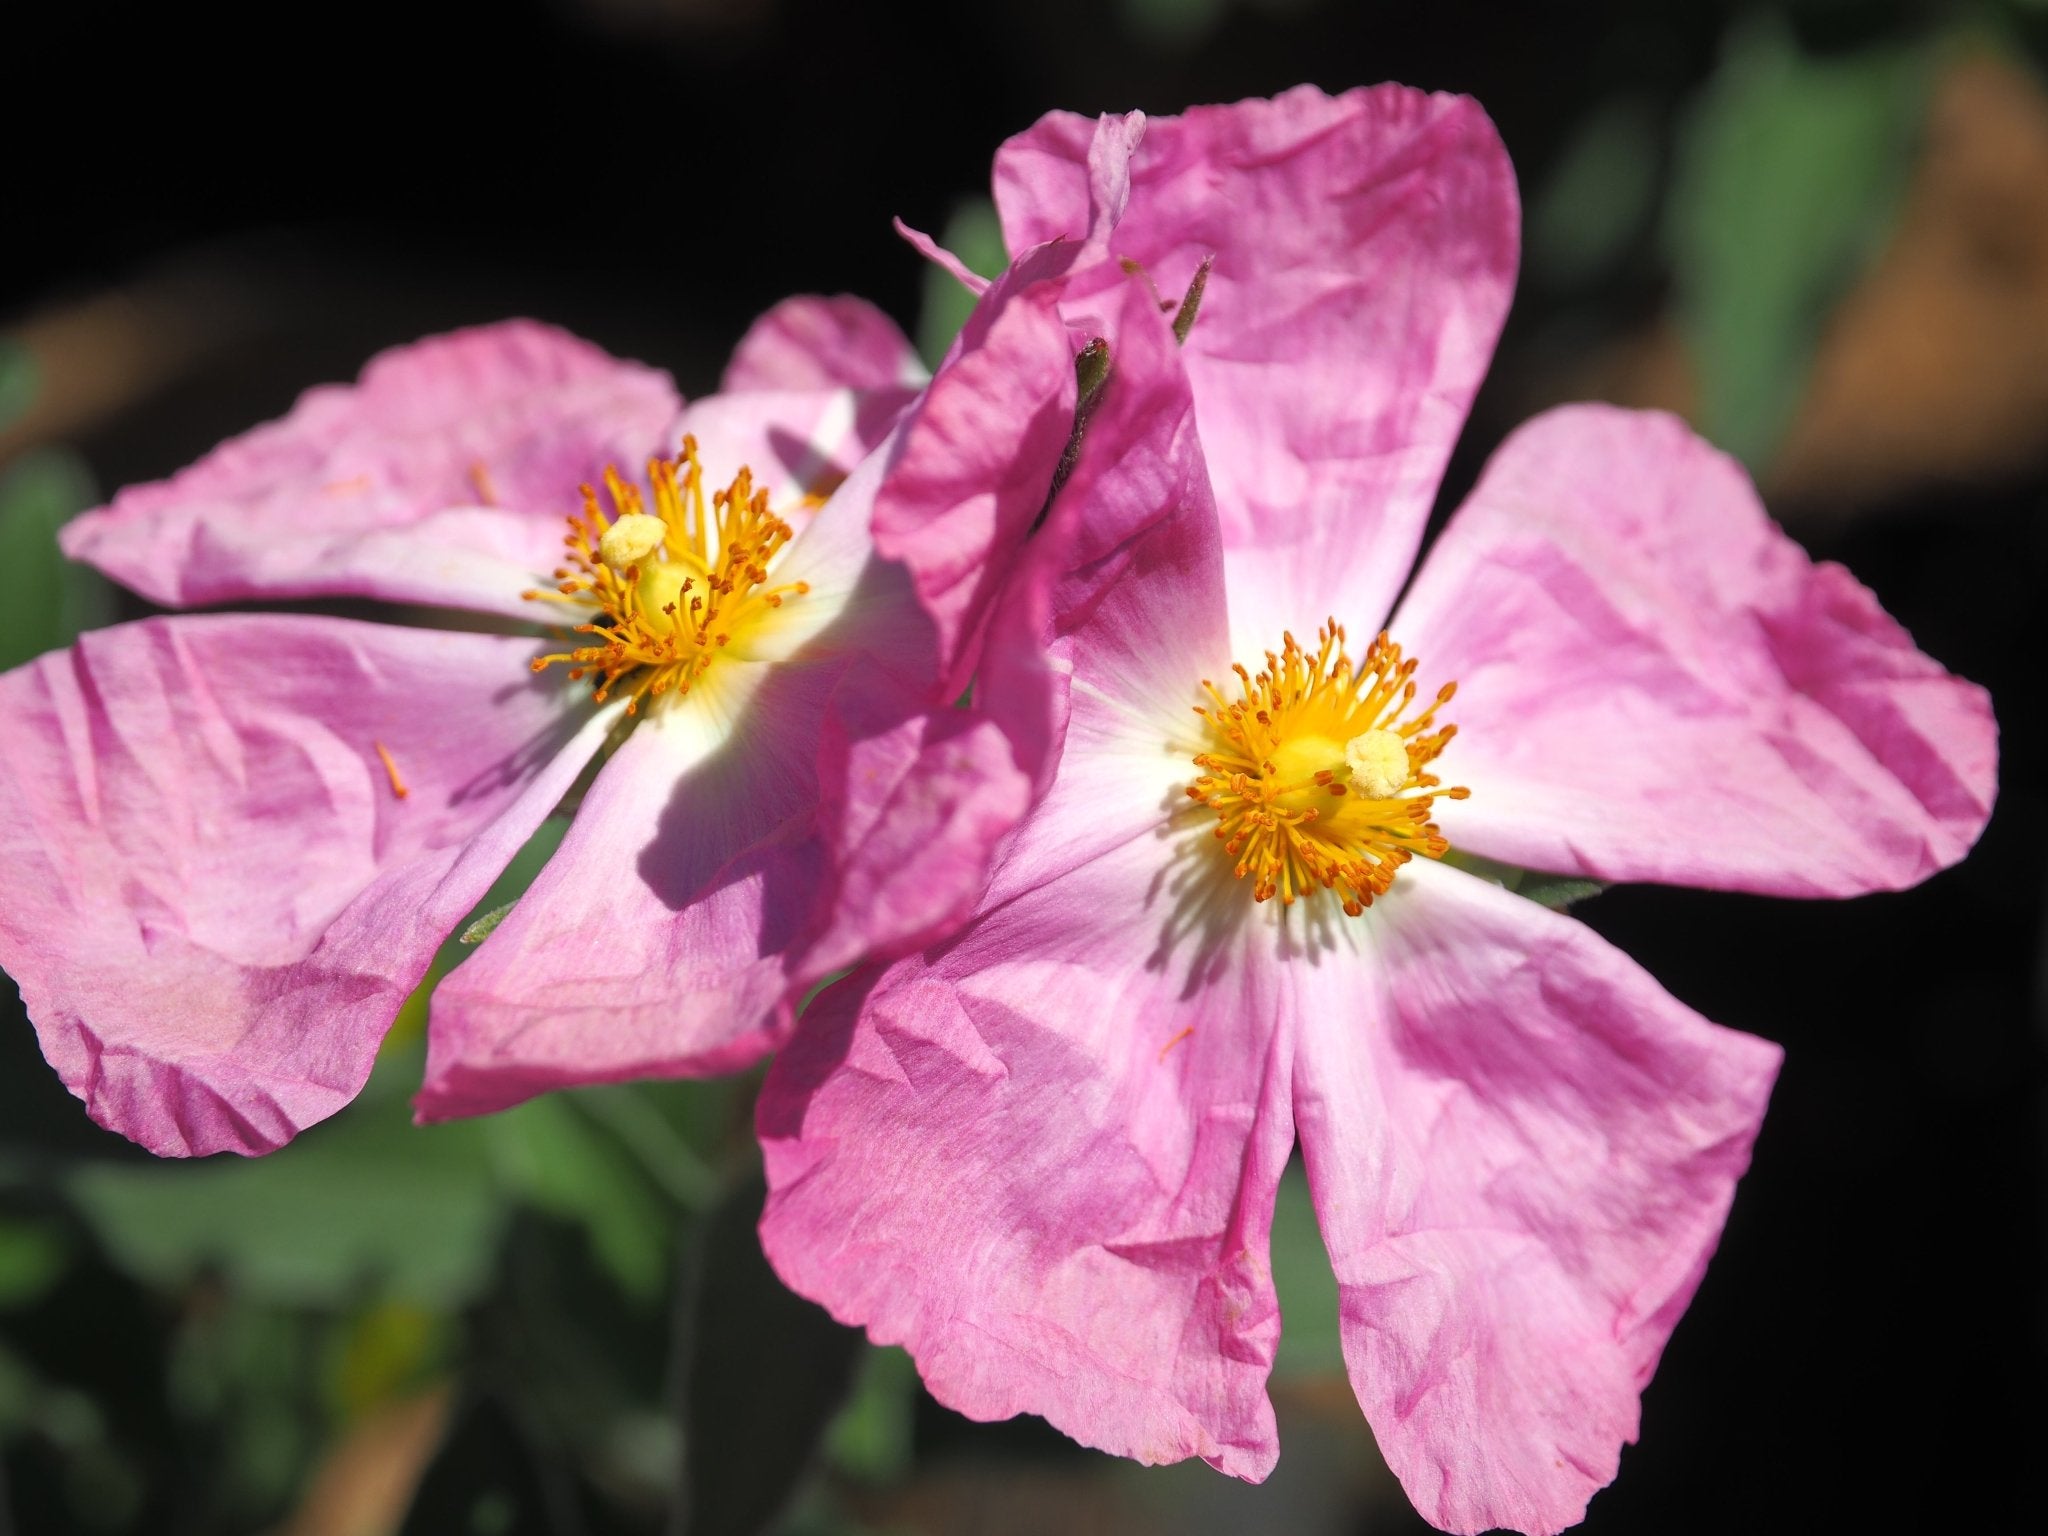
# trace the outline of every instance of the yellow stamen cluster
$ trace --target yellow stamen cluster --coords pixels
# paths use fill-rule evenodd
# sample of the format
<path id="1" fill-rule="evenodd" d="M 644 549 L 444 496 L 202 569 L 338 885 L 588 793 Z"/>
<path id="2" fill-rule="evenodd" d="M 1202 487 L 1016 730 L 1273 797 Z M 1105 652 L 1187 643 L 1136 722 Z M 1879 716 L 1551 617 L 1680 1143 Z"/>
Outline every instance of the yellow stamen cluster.
<path id="1" fill-rule="evenodd" d="M 729 486 L 706 497 L 696 441 L 686 436 L 675 459 L 650 459 L 651 512 L 638 489 L 608 467 L 604 479 L 609 515 L 593 486 L 582 486 L 583 508 L 568 518 L 567 562 L 554 572 L 557 588 L 523 595 L 596 610 L 594 618 L 572 628 L 592 643 L 534 660 L 534 671 L 566 663 L 572 680 L 590 678 L 599 704 L 624 687 L 628 715 L 665 694 L 685 695 L 734 637 L 792 596 L 810 591 L 803 581 L 767 586 L 770 564 L 794 535 L 790 525 L 771 512 L 768 490 L 755 488 L 750 470 L 742 466 Z"/>
<path id="2" fill-rule="evenodd" d="M 1202 684 L 1212 703 L 1196 707 L 1216 745 L 1192 759 L 1202 774 L 1186 787 L 1187 796 L 1217 811 L 1215 833 L 1239 878 L 1252 877 L 1254 900 L 1291 903 L 1320 889 L 1334 891 L 1347 914 L 1357 916 L 1390 886 L 1400 866 L 1416 855 L 1439 859 L 1450 846 L 1430 819 L 1435 798 L 1467 799 L 1465 787 L 1445 788 L 1427 769 L 1457 732 L 1453 724 L 1432 728 L 1436 711 L 1454 697 L 1456 684 L 1446 684 L 1419 714 L 1403 720 L 1417 695 L 1416 664 L 1381 632 L 1356 669 L 1344 649 L 1344 630 L 1332 620 L 1318 632 L 1319 649 L 1310 656 L 1289 633 L 1256 677 L 1236 665 L 1242 697 L 1231 702 L 1206 678 Z"/>

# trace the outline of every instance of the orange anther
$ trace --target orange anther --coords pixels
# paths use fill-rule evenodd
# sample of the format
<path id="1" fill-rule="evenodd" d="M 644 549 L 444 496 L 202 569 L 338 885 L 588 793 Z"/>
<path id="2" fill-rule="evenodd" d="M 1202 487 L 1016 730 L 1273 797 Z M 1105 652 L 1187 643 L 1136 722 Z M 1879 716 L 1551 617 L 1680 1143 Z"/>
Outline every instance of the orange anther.
<path id="1" fill-rule="evenodd" d="M 373 744 L 386 772 L 390 787 L 395 799 L 404 800 L 409 796 L 409 790 L 401 778 L 396 764 L 389 750 L 379 741 Z"/>

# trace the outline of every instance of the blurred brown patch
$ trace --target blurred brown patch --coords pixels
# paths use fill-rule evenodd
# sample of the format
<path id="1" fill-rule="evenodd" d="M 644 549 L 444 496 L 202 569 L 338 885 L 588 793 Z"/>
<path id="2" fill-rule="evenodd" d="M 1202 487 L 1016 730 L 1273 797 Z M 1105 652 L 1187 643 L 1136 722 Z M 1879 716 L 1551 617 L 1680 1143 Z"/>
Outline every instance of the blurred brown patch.
<path id="1" fill-rule="evenodd" d="M 2024 473 L 2048 457 L 2048 91 L 2024 68 L 1986 54 L 1971 54 L 1948 66 L 1933 94 L 1922 147 L 1891 241 L 1828 322 L 1798 412 L 1761 480 L 1768 499 L 1791 516 L 1842 517 L 1937 484 L 1990 484 Z M 1590 360 L 1569 382 L 1568 396 L 1672 410 L 1699 424 L 1697 391 L 1685 343 L 1668 315 Z"/>
<path id="2" fill-rule="evenodd" d="M 449 1388 L 441 1387 L 416 1397 L 390 1403 L 364 1416 L 330 1451 L 311 1476 L 298 1508 L 272 1536 L 389 1536 L 401 1526 L 418 1485 L 442 1438 L 452 1397 Z"/>
<path id="3" fill-rule="evenodd" d="M 173 264 L 131 285 L 43 310 L 6 329 L 5 339 L 28 352 L 35 370 L 36 394 L 25 413 L 0 431 L 0 464 L 37 445 L 66 441 L 105 425 L 159 392 L 183 382 L 192 371 L 247 340 L 268 318 L 245 275 L 230 262 L 215 270 L 198 261 Z"/>
<path id="4" fill-rule="evenodd" d="M 1136 1536 L 1238 1536 L 1247 1531 L 1285 1532 L 1289 1536 L 1346 1536 L 1396 1521 L 1409 1524 L 1407 1500 L 1381 1457 L 1342 1372 L 1276 1378 L 1269 1383 L 1283 1453 L 1270 1479 L 1259 1485 L 1243 1483 L 1193 1460 L 1152 1468 L 1110 1456 L 923 1459 L 908 1481 L 889 1489 L 841 1487 L 846 1506 L 866 1525 L 911 1536 Z"/>
<path id="5" fill-rule="evenodd" d="M 908 1486 L 888 1494 L 848 1500 L 863 1523 L 918 1536 L 1042 1536 L 1051 1531 L 1066 1536 L 1169 1536 L 1170 1527 L 1159 1523 L 1090 1468 L 1051 1467 L 1023 1460 L 1016 1463 L 958 1464 L 919 1476 Z"/>
<path id="6" fill-rule="evenodd" d="M 1819 509 L 1864 506 L 1931 483 L 1995 481 L 2024 471 L 2048 456 L 2048 92 L 2024 69 L 1988 55 L 1970 55 L 1947 69 L 1934 94 L 1923 148 L 1894 236 L 1872 270 L 1837 310 L 1822 344 L 1803 403 L 1764 480 L 1767 493 Z"/>

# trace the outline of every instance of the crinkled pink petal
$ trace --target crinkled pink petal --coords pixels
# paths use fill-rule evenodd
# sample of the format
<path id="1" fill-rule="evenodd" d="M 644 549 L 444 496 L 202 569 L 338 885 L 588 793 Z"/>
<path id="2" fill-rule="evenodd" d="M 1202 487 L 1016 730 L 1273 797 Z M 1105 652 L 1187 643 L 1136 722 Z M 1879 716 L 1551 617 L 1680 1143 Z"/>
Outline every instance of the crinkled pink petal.
<path id="1" fill-rule="evenodd" d="M 1031 804 L 1032 778 L 1017 765 L 1009 738 L 986 715 L 956 708 L 922 709 L 918 698 L 867 669 L 841 680 L 836 707 L 825 722 L 819 765 L 819 836 L 830 851 L 835 893 L 824 930 L 806 945 L 798 980 L 809 983 L 868 958 L 891 959 L 942 937 L 966 919 L 983 890 L 993 851 Z"/>
<path id="2" fill-rule="evenodd" d="M 913 590 L 910 572 L 901 564 L 878 556 L 872 534 L 873 509 L 897 456 L 904 424 L 899 420 L 895 434 L 864 459 L 808 520 L 796 513 L 797 534 L 773 568 L 777 584 L 802 583 L 809 591 L 784 603 L 775 626 L 736 639 L 727 654 L 764 662 L 800 656 L 881 670 L 899 686 L 918 693 L 923 708 L 939 700 L 934 681 L 938 666 L 936 629 Z"/>
<path id="3" fill-rule="evenodd" d="M 85 635 L 77 645 L 0 677 L 0 847 L 11 895 L 0 915 L 0 965 L 17 980 L 48 1059 L 97 1121 L 164 1155 L 267 1151 L 341 1107 L 362 1087 L 381 1038 L 442 941 L 565 792 L 598 741 L 599 725 L 578 732 L 564 692 L 531 677 L 532 643 L 510 637 L 413 630 L 316 617 L 212 616 L 146 622 Z"/>
<path id="4" fill-rule="evenodd" d="M 1043 502 L 1071 412 L 1072 360 L 1049 293 L 995 296 L 917 407 L 836 491 L 776 565 L 777 580 L 808 584 L 761 636 L 741 636 L 687 698 L 663 701 L 608 764 L 549 868 L 482 947 L 437 990 L 422 1116 L 480 1113 L 570 1083 L 726 1070 L 759 1056 L 787 1031 L 793 997 L 820 973 L 805 957 L 921 941 L 965 911 L 996 839 L 1022 809 L 1023 780 L 997 738 L 930 717 L 959 692 L 948 680 L 963 626 L 978 632 L 997 579 L 980 568 L 999 543 L 1019 537 Z M 930 885 L 883 865 L 917 835 L 929 839 Z M 732 396 L 747 431 L 760 425 L 759 403 L 783 396 Z M 834 687 L 850 673 L 872 696 L 834 700 Z M 902 561 L 881 548 L 883 527 L 908 547 Z M 928 586 L 938 550 L 943 596 Z M 835 781 L 818 782 L 821 749 Z"/>
<path id="5" fill-rule="evenodd" d="M 1249 655 L 1277 645 L 1283 629 L 1335 615 L 1366 632 L 1386 614 L 1412 560 L 1443 469 L 1508 309 L 1518 251 L 1518 209 L 1512 169 L 1490 123 L 1474 102 L 1385 85 L 1330 98 L 1306 85 L 1277 97 L 1149 119 L 1134 149 L 1127 121 L 1053 113 L 1000 149 L 995 166 L 996 199 L 1011 248 L 1086 236 L 1109 187 L 1104 155 L 1121 145 L 1128 151 L 1128 203 L 1107 244 L 1114 257 L 1141 262 L 1165 303 L 1177 304 L 1204 258 L 1215 259 L 1185 354 L 1228 549 L 1233 640 Z M 1087 286 L 1078 272 L 1067 308 L 1086 304 Z"/>
<path id="6" fill-rule="evenodd" d="M 923 257 L 950 275 L 978 300 L 991 286 L 990 280 L 973 271 L 958 255 L 940 246 L 933 237 L 914 228 L 899 217 L 892 221 L 897 233 Z"/>
<path id="7" fill-rule="evenodd" d="M 844 294 L 830 297 L 802 295 L 783 300 L 757 318 L 740 341 L 725 371 L 720 392 L 830 390 L 834 389 L 879 390 L 923 386 L 928 376 L 916 353 L 895 322 L 868 301 Z"/>
<path id="8" fill-rule="evenodd" d="M 1807 897 L 1905 887 L 1961 858 L 1984 827 L 1996 790 L 1996 729 L 1986 693 L 1931 661 L 1843 568 L 1815 564 L 1767 518 L 1743 470 L 1670 417 L 1580 405 L 1540 416 L 1508 440 L 1428 558 L 1398 616 L 1395 636 L 1423 663 L 1423 680 L 1456 679 L 1460 690 L 1446 714 L 1462 728 L 1439 767 L 1447 782 L 1471 786 L 1469 802 L 1439 805 L 1439 822 L 1456 846 L 1529 867 L 1612 880 L 1652 880 Z"/>
<path id="9" fill-rule="evenodd" d="M 63 530 L 64 550 L 162 605 L 185 606 L 278 597 L 363 596 L 527 616 L 519 595 L 558 563 L 563 520 L 579 506 L 578 487 L 614 463 L 630 474 L 652 453 L 672 450 L 679 401 L 667 374 L 612 358 L 586 342 L 535 322 L 517 321 L 437 337 L 388 351 L 368 363 L 357 385 L 314 388 L 283 418 L 230 440 L 170 480 L 129 488 Z"/>
<path id="10" fill-rule="evenodd" d="M 1339 1280 L 1345 1356 L 1354 1387 L 1387 1460 L 1422 1515 L 1446 1531 L 1553 1533 L 1577 1522 L 1638 1431 L 1639 1397 L 1717 1242 L 1782 1054 L 1773 1044 L 1707 1024 L 1586 927 L 1451 868 L 1411 864 L 1371 914 L 1364 944 L 1347 928 L 1319 956 L 1290 970 L 1302 1032 L 1296 1057 L 1295 1114 L 1323 1233 Z"/>
<path id="11" fill-rule="evenodd" d="M 1172 898 L 1152 884 L 1158 850 L 1127 848 L 1001 907 L 945 949 L 826 992 L 772 1070 L 757 1111 L 771 1191 L 762 1223 L 763 1246 L 785 1280 L 879 1342 L 905 1345 L 937 1399 L 978 1420 L 1035 1412 L 1083 1443 L 1155 1464 L 1197 1455 L 1243 1478 L 1264 1477 L 1278 1452 L 1265 1383 L 1280 1325 L 1266 1253 L 1274 1194 L 1291 1146 L 1289 1033 L 1276 1029 L 1275 1000 L 1241 959 L 1244 936 L 1165 938 Z"/>
<path id="12" fill-rule="evenodd" d="M 961 914 L 979 889 L 990 848 L 1021 811 L 1025 788 L 1002 739 L 985 730 L 963 745 L 950 722 L 933 720 L 934 631 L 899 565 L 877 558 L 867 535 L 871 507 L 895 455 L 887 448 L 867 458 L 792 543 L 775 574 L 810 585 L 765 639 L 743 638 L 686 698 L 661 702 L 605 767 L 556 858 L 485 944 L 437 989 L 421 1115 L 432 1118 L 487 1112 L 556 1087 L 656 1075 L 701 1075 L 745 1065 L 773 1046 L 789 1024 L 793 996 L 870 945 L 903 947 Z M 887 865 L 908 839 L 926 838 L 933 881 Z"/>
<path id="13" fill-rule="evenodd" d="M 1049 282 L 999 283 L 982 302 L 923 398 L 905 420 L 871 518 L 875 549 L 906 566 L 918 600 L 937 628 L 939 699 L 958 696 L 973 671 L 990 606 L 1002 588 L 1009 559 L 1045 503 L 1055 467 L 1071 430 L 1075 394 L 1073 352 L 1056 308 L 1057 285 Z"/>
<path id="14" fill-rule="evenodd" d="M 819 734 L 841 663 L 760 665 L 725 660 L 692 691 L 636 728 L 604 765 L 558 850 L 526 893 L 467 960 L 441 982 L 433 997 L 426 1078 L 416 1104 L 427 1120 L 495 1111 L 552 1088 L 654 1076 L 704 1075 L 737 1069 L 772 1048 L 790 1021 L 785 950 L 817 926 L 816 905 L 830 895 L 823 849 L 811 834 Z"/>
<path id="15" fill-rule="evenodd" d="M 1032 837 L 1009 850 L 995 881 L 996 894 L 1032 887 L 1132 837 L 1152 836 L 1202 747 L 1193 710 L 1204 676 L 1222 676 L 1229 666 L 1222 549 L 1187 380 L 1171 331 L 1140 281 L 1130 280 L 1110 313 L 1114 366 L 1069 478 L 1045 526 L 1026 545 L 993 626 L 975 698 L 1018 744 L 1019 760 L 1041 776 L 1058 762 Z"/>

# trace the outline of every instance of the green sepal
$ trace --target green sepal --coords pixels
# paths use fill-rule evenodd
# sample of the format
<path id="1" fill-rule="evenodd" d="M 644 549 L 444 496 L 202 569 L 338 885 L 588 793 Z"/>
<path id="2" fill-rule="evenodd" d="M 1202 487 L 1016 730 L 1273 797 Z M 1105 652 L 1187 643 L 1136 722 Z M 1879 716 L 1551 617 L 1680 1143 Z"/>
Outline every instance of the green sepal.
<path id="1" fill-rule="evenodd" d="M 1604 883 L 1580 877 L 1528 870 L 1453 848 L 1441 862 L 1501 886 L 1507 890 L 1553 910 L 1563 911 L 1578 902 L 1600 894 L 1606 887 Z"/>

